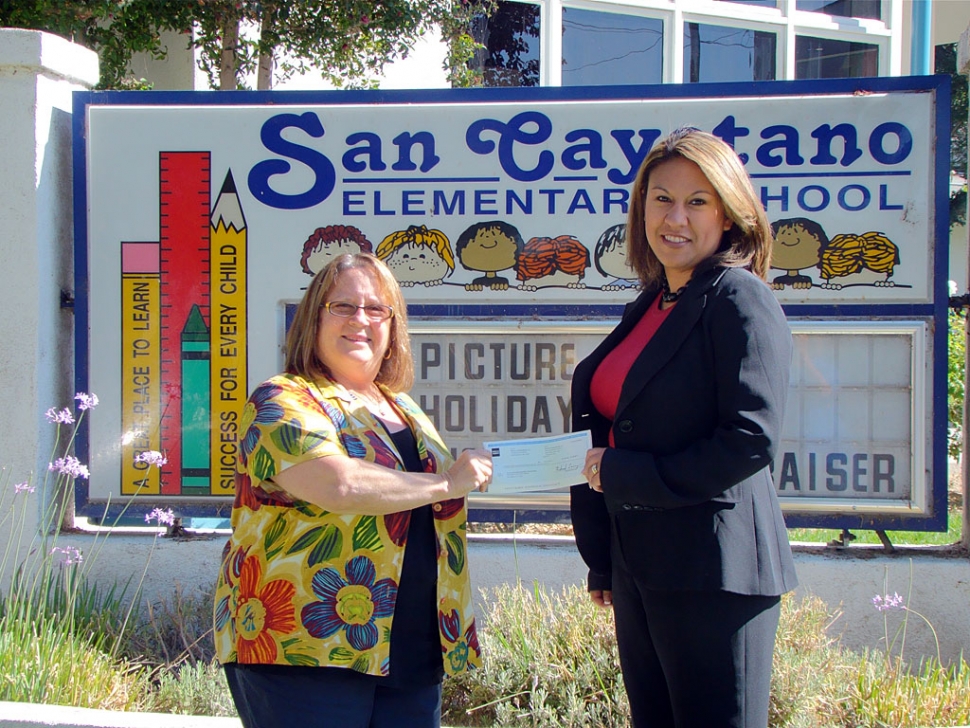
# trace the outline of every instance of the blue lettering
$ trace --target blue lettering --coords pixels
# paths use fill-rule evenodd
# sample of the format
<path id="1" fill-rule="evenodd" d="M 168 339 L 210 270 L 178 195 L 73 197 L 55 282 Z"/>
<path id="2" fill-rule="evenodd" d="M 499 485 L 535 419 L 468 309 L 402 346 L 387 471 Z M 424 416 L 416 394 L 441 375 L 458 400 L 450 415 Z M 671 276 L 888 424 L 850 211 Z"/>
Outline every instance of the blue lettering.
<path id="1" fill-rule="evenodd" d="M 567 209 L 567 214 L 573 214 L 578 210 L 584 210 L 592 214 L 596 212 L 591 199 L 585 190 L 581 189 L 576 191 Z"/>
<path id="2" fill-rule="evenodd" d="M 399 154 L 398 160 L 391 168 L 397 171 L 414 171 L 417 167 L 411 159 L 411 150 L 417 144 L 421 145 L 423 152 L 422 162 L 420 168 L 421 172 L 427 172 L 436 166 L 440 159 L 434 152 L 435 142 L 434 137 L 430 132 L 422 131 L 413 135 L 407 132 L 401 134 L 394 138 L 394 144 L 398 146 Z"/>
<path id="3" fill-rule="evenodd" d="M 761 187 L 761 200 L 763 207 L 768 208 L 771 201 L 776 201 L 780 202 L 780 211 L 785 213 L 788 209 L 789 201 L 789 187 L 785 185 L 781 187 L 781 193 L 777 195 L 771 195 L 766 187 Z"/>
<path id="4" fill-rule="evenodd" d="M 506 214 L 512 215 L 513 202 L 517 205 L 523 214 L 532 215 L 533 201 L 532 190 L 528 188 L 525 192 L 525 200 L 522 200 L 515 191 L 510 189 L 506 193 Z"/>
<path id="5" fill-rule="evenodd" d="M 274 191 L 269 183 L 271 177 L 288 173 L 291 169 L 290 163 L 280 159 L 268 159 L 254 165 L 248 174 L 248 186 L 254 197 L 266 205 L 279 209 L 305 209 L 316 205 L 327 199 L 335 187 L 336 177 L 333 165 L 326 156 L 315 150 L 283 139 L 282 132 L 291 127 L 300 129 L 313 138 L 324 137 L 325 131 L 318 117 L 310 111 L 301 115 L 281 114 L 269 118 L 260 129 L 260 140 L 268 151 L 303 163 L 313 171 L 315 178 L 313 186 L 302 194 L 284 194 Z"/>
<path id="6" fill-rule="evenodd" d="M 381 190 L 374 190 L 374 214 L 377 215 L 390 216 L 395 214 L 394 209 L 383 210 L 381 204 Z"/>
<path id="7" fill-rule="evenodd" d="M 610 182 L 619 185 L 626 185 L 632 183 L 640 166 L 655 142 L 661 136 L 661 130 L 657 129 L 639 130 L 640 144 L 635 148 L 632 143 L 634 130 L 613 130 L 610 135 L 616 140 L 621 151 L 629 164 L 628 172 L 623 172 L 617 168 L 610 169 L 607 175 Z"/>
<path id="8" fill-rule="evenodd" d="M 729 115 L 719 124 L 711 132 L 733 148 L 736 147 L 735 141 L 737 138 L 749 136 L 750 132 L 749 128 L 737 126 L 734 115 Z M 738 155 L 742 163 L 747 163 L 749 156 L 745 153 L 739 153 Z"/>
<path id="9" fill-rule="evenodd" d="M 800 155 L 798 150 L 799 144 L 799 136 L 796 128 L 786 125 L 775 125 L 765 128 L 761 133 L 762 139 L 768 139 L 773 136 L 780 135 L 784 138 L 762 144 L 758 149 L 756 156 L 760 164 L 766 167 L 777 167 L 784 163 L 792 166 L 803 164 L 804 160 Z M 784 155 L 777 155 L 773 152 L 785 150 Z"/>
<path id="10" fill-rule="evenodd" d="M 345 190 L 343 193 L 343 214 L 348 216 L 355 215 L 367 215 L 366 210 L 362 208 L 365 203 L 364 196 L 364 191 Z"/>
<path id="11" fill-rule="evenodd" d="M 456 214 L 463 215 L 465 214 L 465 190 L 458 190 L 453 193 L 450 204 L 446 197 L 445 192 L 441 190 L 435 190 L 433 194 L 432 211 L 432 215 L 438 215 L 442 214 L 451 215 Z"/>
<path id="12" fill-rule="evenodd" d="M 556 197 L 565 193 L 565 189 L 540 189 L 538 194 L 547 196 L 548 202 L 547 210 L 548 214 L 555 214 L 556 210 Z"/>
<path id="13" fill-rule="evenodd" d="M 496 205 L 497 190 L 476 190 L 474 197 L 474 213 L 477 215 L 495 215 L 499 214 Z"/>
<path id="14" fill-rule="evenodd" d="M 840 164 L 845 167 L 858 159 L 862 156 L 862 151 L 858 148 L 857 139 L 857 130 L 852 124 L 844 123 L 831 127 L 826 124 L 816 128 L 811 134 L 818 142 L 816 156 L 809 161 L 814 165 L 828 165 L 835 164 L 837 160 L 830 151 L 833 139 L 838 136 L 843 139 L 844 149 L 843 156 Z"/>
<path id="15" fill-rule="evenodd" d="M 404 190 L 402 193 L 402 215 L 422 215 L 426 214 L 424 207 L 424 190 Z"/>
<path id="16" fill-rule="evenodd" d="M 840 207 L 848 211 L 858 211 L 864 209 L 869 205 L 871 198 L 871 194 L 867 188 L 861 185 L 853 184 L 844 187 L 840 190 L 837 197 Z M 861 194 L 861 201 L 856 205 L 850 205 L 847 199 L 848 193 L 855 190 Z"/>
<path id="17" fill-rule="evenodd" d="M 816 185 L 811 185 L 805 187 L 800 190 L 797 196 L 797 200 L 800 207 L 804 210 L 811 212 L 817 212 L 827 207 L 830 201 L 830 194 L 826 188 Z M 807 194 L 813 191 L 819 193 L 821 200 L 820 205 L 812 206 L 807 203 Z"/>
<path id="18" fill-rule="evenodd" d="M 368 169 L 368 163 L 364 161 L 359 161 L 358 157 L 367 157 L 369 161 L 369 169 L 376 171 L 382 171 L 386 169 L 386 165 L 382 159 L 382 144 L 379 136 L 371 132 L 358 132 L 347 137 L 346 144 L 351 145 L 363 143 L 358 147 L 352 148 L 345 152 L 342 158 L 343 167 L 347 170 L 353 172 L 361 172 Z"/>
<path id="19" fill-rule="evenodd" d="M 904 205 L 900 204 L 893 205 L 888 202 L 888 185 L 882 183 L 879 187 L 879 210 L 899 210 L 904 209 Z"/>
<path id="20" fill-rule="evenodd" d="M 540 151 L 535 167 L 530 170 L 519 167 L 514 158 L 515 144 L 538 145 L 548 141 L 552 131 L 552 124 L 548 117 L 538 112 L 531 111 L 518 114 L 506 124 L 492 119 L 482 119 L 471 124 L 466 133 L 466 144 L 471 151 L 481 155 L 490 154 L 495 148 L 495 142 L 480 138 L 484 131 L 495 131 L 500 135 L 498 151 L 500 164 L 505 173 L 517 181 L 535 181 L 543 178 L 551 172 L 556 159 L 550 150 Z M 537 129 L 533 132 L 525 132 L 522 127 L 532 123 Z"/>
<path id="21" fill-rule="evenodd" d="M 898 122 L 885 122 L 874 129 L 869 139 L 869 152 L 876 161 L 886 165 L 897 164 L 906 159 L 912 151 L 913 141 L 912 135 L 908 128 Z M 896 152 L 890 153 L 885 151 L 883 143 L 886 136 L 891 134 L 896 135 L 898 144 Z"/>
<path id="22" fill-rule="evenodd" d="M 628 214 L 629 191 L 625 189 L 608 188 L 603 190 L 603 214 L 610 214 L 614 205 L 619 207 L 619 211 L 624 215 Z"/>
<path id="23" fill-rule="evenodd" d="M 568 170 L 583 170 L 588 166 L 593 169 L 605 168 L 607 163 L 603 156 L 602 136 L 594 130 L 586 129 L 581 129 L 568 132 L 565 137 L 565 141 L 570 143 L 584 139 L 588 142 L 584 144 L 576 144 L 567 148 L 562 155 L 562 163 Z M 585 155 L 587 160 L 579 159 L 580 155 Z"/>

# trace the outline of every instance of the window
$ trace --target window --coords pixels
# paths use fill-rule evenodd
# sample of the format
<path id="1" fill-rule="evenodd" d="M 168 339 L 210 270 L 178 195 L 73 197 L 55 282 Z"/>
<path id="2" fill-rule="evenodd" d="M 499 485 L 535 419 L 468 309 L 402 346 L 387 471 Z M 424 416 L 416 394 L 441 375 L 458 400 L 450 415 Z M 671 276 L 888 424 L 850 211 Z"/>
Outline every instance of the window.
<path id="1" fill-rule="evenodd" d="M 663 64 L 663 25 L 661 20 L 637 16 L 593 11 L 566 7 L 563 11 L 562 60 L 562 86 L 631 84 L 640 83 L 661 83 Z"/>
<path id="2" fill-rule="evenodd" d="M 774 33 L 688 22 L 685 26 L 684 41 L 684 83 L 775 80 L 776 37 Z"/>
<path id="3" fill-rule="evenodd" d="M 796 9 L 800 10 L 827 14 L 832 16 L 881 19 L 881 0 L 796 0 Z"/>
<path id="4" fill-rule="evenodd" d="M 878 75 L 878 49 L 875 45 L 805 36 L 796 36 L 796 79 L 812 79 L 858 77 L 873 77 Z"/>
<path id="5" fill-rule="evenodd" d="M 777 7 L 777 0 L 716 0 L 720 2 L 727 2 L 741 4 L 775 8 Z"/>
<path id="6" fill-rule="evenodd" d="M 497 11 L 485 22 L 483 17 L 473 30 L 475 40 L 486 46 L 484 52 L 472 62 L 483 72 L 483 82 L 486 87 L 538 86 L 540 78 L 539 46 L 540 42 L 540 8 L 535 5 L 516 2 L 499 2 Z"/>

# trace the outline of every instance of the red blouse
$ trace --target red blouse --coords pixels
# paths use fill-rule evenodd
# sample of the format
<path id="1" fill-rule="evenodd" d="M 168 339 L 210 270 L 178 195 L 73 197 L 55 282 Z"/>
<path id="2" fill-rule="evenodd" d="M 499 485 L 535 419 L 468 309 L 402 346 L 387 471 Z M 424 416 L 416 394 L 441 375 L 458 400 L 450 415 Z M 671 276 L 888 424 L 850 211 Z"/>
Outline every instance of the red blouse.
<path id="1" fill-rule="evenodd" d="M 634 362 L 674 307 L 661 310 L 659 306 L 662 297 L 658 295 L 655 302 L 649 307 L 640 320 L 629 333 L 600 363 L 593 375 L 590 392 L 593 404 L 599 413 L 610 420 L 614 419 L 618 405 L 622 386 Z M 610 446 L 614 446 L 612 429 L 610 435 Z"/>

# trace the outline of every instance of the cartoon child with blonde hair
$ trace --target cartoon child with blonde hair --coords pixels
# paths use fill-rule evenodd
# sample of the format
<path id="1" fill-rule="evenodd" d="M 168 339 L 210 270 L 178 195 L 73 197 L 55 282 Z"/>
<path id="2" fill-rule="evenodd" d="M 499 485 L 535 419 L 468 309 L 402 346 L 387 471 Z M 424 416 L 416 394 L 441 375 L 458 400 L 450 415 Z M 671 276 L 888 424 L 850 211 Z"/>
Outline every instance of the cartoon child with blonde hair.
<path id="1" fill-rule="evenodd" d="M 378 246 L 375 255 L 386 263 L 402 287 L 409 287 L 417 285 L 432 286 L 440 285 L 444 279 L 454 270 L 454 257 L 449 239 L 442 231 L 422 226 L 410 226 L 405 230 L 392 233 L 384 238 Z"/>

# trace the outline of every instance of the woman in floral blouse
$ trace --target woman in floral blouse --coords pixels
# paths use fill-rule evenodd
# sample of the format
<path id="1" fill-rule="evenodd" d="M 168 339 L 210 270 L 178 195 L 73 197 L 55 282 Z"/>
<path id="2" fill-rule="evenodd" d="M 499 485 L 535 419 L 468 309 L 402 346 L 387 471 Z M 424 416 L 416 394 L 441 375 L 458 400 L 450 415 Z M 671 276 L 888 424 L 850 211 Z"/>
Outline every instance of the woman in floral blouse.
<path id="1" fill-rule="evenodd" d="M 439 726 L 442 674 L 460 672 L 479 664 L 480 654 L 472 608 L 466 545 L 466 494 L 487 488 L 492 469 L 490 456 L 482 451 L 466 451 L 455 461 L 428 418 L 406 394 L 414 378 L 404 299 L 392 274 L 376 257 L 365 253 L 340 256 L 316 275 L 297 310 L 287 339 L 285 372 L 257 386 L 243 412 L 231 537 L 225 549 L 215 597 L 215 642 L 244 727 L 304 726 L 378 727 Z"/>

